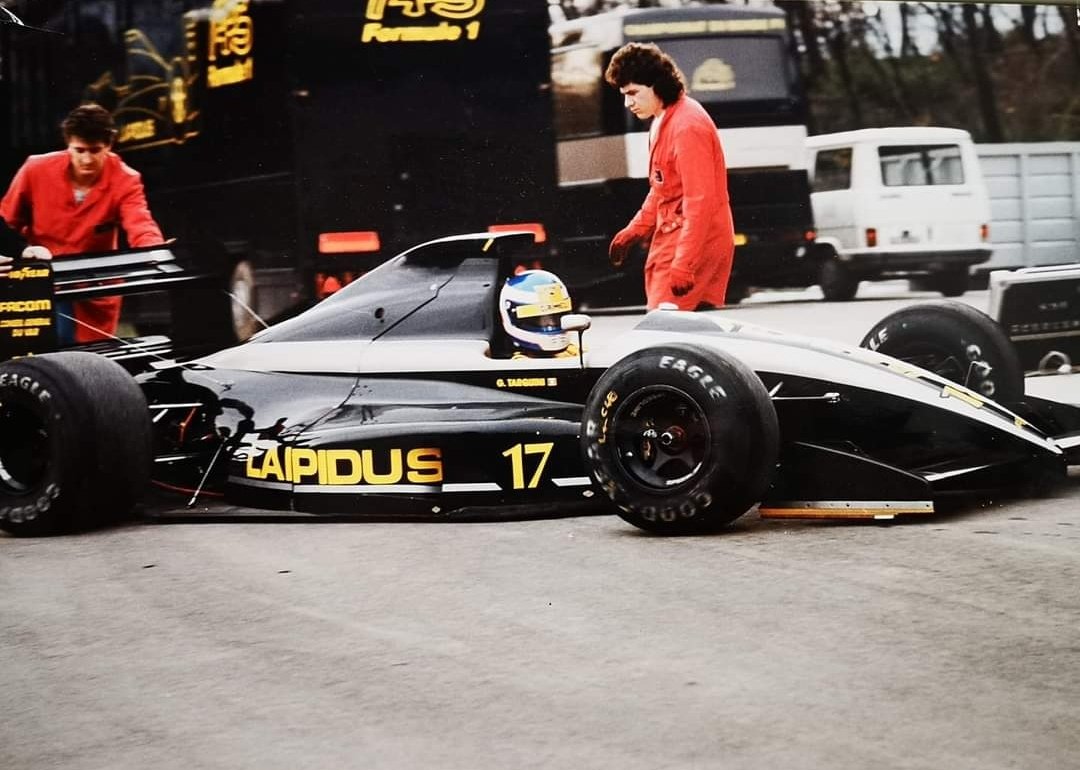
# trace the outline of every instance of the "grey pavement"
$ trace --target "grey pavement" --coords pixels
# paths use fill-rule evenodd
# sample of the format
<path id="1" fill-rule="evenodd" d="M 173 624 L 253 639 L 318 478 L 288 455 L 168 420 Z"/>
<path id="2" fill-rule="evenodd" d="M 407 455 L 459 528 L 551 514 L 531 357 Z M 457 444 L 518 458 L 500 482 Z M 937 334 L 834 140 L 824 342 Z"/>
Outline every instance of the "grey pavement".
<path id="1" fill-rule="evenodd" d="M 778 768 L 976 770 L 1080 767 L 1080 590 L 1080 475 L 1044 498 L 996 500 L 948 515 L 892 525 L 766 521 L 751 513 L 715 536 L 667 539 L 648 536 L 612 516 L 483 523 L 301 522 L 139 523 L 73 537 L 25 541 L 0 535 L 0 770 L 124 770 L 209 768 L 520 769 Z M 856 342 L 871 323 L 912 297 L 882 284 L 854 303 L 830 304 L 788 293 L 722 311 L 752 321 Z M 634 324 L 636 316 L 596 316 L 595 341 Z M 1071 393 L 1076 375 L 1055 380 Z"/>

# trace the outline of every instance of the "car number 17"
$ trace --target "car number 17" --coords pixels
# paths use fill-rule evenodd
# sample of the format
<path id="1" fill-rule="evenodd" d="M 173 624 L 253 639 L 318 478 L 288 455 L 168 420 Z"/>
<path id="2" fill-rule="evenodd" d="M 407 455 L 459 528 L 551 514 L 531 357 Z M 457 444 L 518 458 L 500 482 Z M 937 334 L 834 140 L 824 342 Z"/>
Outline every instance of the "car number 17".
<path id="1" fill-rule="evenodd" d="M 555 442 L 544 442 L 542 443 L 519 443 L 502 452 L 502 456 L 509 458 L 511 463 L 512 477 L 512 484 L 514 489 L 537 488 Z M 529 455 L 541 455 L 526 487 L 525 479 L 526 471 L 526 462 L 525 457 Z"/>

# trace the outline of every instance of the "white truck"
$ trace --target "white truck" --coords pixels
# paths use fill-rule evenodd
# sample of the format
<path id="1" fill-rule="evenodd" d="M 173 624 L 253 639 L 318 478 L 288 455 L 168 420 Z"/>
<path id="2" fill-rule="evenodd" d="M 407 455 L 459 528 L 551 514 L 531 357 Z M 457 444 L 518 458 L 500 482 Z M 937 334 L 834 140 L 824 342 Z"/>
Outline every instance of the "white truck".
<path id="1" fill-rule="evenodd" d="M 841 301 L 854 298 L 860 281 L 908 277 L 921 287 L 939 291 L 946 296 L 959 296 L 967 290 L 970 268 L 991 259 L 989 198 L 974 145 L 968 132 L 959 129 L 932 127 L 895 127 L 868 129 L 813 136 L 806 141 L 812 189 L 811 197 L 820 261 L 819 281 L 826 300 Z"/>
<path id="2" fill-rule="evenodd" d="M 982 285 L 991 270 L 1028 268 L 1077 262 L 1080 258 L 1080 142 L 1026 142 L 975 145 L 991 204 L 991 243 L 993 254 L 990 260 L 975 267 L 973 273 Z"/>

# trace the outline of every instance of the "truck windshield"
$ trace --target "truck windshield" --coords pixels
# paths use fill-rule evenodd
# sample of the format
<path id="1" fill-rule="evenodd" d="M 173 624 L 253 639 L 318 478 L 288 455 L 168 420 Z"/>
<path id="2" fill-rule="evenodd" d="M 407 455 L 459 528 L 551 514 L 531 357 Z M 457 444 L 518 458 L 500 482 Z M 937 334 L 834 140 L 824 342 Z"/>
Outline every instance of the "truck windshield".
<path id="1" fill-rule="evenodd" d="M 786 99 L 792 95 L 783 40 L 774 36 L 747 36 L 686 39 L 665 41 L 663 47 L 678 63 L 687 79 L 690 95 L 704 104 L 745 101 Z"/>

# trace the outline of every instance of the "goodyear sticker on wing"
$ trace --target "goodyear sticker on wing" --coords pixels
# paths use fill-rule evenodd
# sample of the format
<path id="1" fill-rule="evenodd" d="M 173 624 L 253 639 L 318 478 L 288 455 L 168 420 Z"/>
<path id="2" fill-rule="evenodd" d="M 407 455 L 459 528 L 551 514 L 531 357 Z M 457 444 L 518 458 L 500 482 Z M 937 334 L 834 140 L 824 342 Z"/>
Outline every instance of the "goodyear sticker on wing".
<path id="1" fill-rule="evenodd" d="M 25 263 L 5 274 L 0 274 L 0 360 L 36 353 L 48 352 L 56 348 L 52 267 L 46 262 Z"/>

